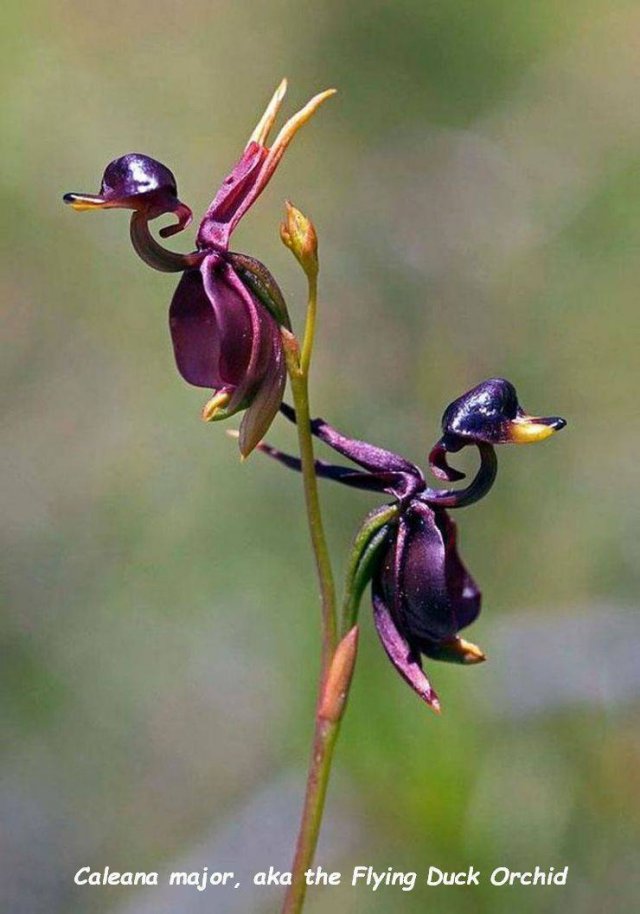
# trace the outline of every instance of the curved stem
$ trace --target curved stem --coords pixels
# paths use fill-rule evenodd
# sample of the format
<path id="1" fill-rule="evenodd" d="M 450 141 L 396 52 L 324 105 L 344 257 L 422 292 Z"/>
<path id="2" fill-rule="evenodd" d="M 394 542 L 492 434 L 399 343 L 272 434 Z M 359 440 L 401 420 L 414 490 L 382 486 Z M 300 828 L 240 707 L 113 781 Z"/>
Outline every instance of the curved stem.
<path id="1" fill-rule="evenodd" d="M 130 229 L 131 241 L 136 252 L 143 261 L 156 270 L 163 272 L 181 272 L 198 266 L 205 255 L 197 251 L 190 254 L 183 254 L 166 249 L 158 243 L 149 230 L 148 219 L 144 212 L 134 211 L 131 216 Z"/>
<path id="2" fill-rule="evenodd" d="M 448 508 L 456 508 L 465 507 L 479 500 L 486 495 L 493 485 L 497 475 L 497 458 L 494 446 L 479 441 L 476 445 L 479 451 L 481 463 L 475 477 L 467 487 L 459 490 L 437 490 L 427 489 L 418 497 L 430 505 Z"/>

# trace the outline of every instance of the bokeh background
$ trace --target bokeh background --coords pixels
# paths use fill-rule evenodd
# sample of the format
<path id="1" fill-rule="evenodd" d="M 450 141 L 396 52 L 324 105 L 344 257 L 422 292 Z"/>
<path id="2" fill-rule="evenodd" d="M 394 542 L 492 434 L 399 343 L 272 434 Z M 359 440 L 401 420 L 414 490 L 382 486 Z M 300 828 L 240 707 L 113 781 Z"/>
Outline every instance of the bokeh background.
<path id="1" fill-rule="evenodd" d="M 394 889 L 314 891 L 309 912 L 602 912 L 632 910 L 637 904 L 640 788 L 637 456 L 640 244 L 640 14 L 637 4 L 602 0 L 397 0 L 393 3 L 122 0 L 11 3 L 5 8 L 2 42 L 3 402 L 2 613 L 0 621 L 0 908 L 12 914 L 141 914 L 276 911 L 281 892 L 250 889 L 250 874 L 271 864 L 287 868 L 303 788 L 317 668 L 318 614 L 299 481 L 257 455 L 242 466 L 222 426 L 205 426 L 198 418 L 204 393 L 185 385 L 175 372 L 165 318 L 175 279 L 146 269 L 130 250 L 125 213 L 75 215 L 60 204 L 63 191 L 95 191 L 106 162 L 132 149 L 154 155 L 177 172 L 181 197 L 200 213 L 233 163 L 274 86 L 289 76 L 288 113 L 331 84 L 340 92 L 298 136 L 274 181 L 235 235 L 235 245 L 270 264 L 299 323 L 304 284 L 277 231 L 285 196 L 314 217 L 322 243 L 322 307 L 312 407 L 340 427 L 425 463 L 445 404 L 486 376 L 507 375 L 530 411 L 566 415 L 568 430 L 537 448 L 502 449 L 498 482 L 489 499 L 459 515 L 464 558 L 484 589 L 484 613 L 472 632 L 491 660 L 480 668 L 430 667 L 446 713 L 434 718 L 396 676 L 378 645 L 365 600 L 360 664 L 338 754 L 320 863 L 346 873 L 361 863 L 404 870 L 570 866 L 567 888 Z M 234 869 L 244 883 L 235 893 L 74 887 L 78 867 L 166 871 L 205 866 Z M 359 520 L 376 499 L 324 486 L 322 496 L 338 569 Z M 293 447 L 292 431 L 278 421 L 271 440 Z"/>

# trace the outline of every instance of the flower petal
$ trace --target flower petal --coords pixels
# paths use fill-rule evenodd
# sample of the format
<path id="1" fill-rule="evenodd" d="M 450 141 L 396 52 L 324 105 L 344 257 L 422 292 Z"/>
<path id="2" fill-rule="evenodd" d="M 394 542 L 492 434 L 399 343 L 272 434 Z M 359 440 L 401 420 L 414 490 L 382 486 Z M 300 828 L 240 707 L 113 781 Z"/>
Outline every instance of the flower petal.
<path id="1" fill-rule="evenodd" d="M 359 471 L 354 468 L 331 464 L 317 458 L 314 462 L 316 475 L 320 478 L 330 479 L 358 489 L 382 493 L 386 491 L 386 485 L 379 476 Z M 300 458 L 282 451 L 265 442 L 260 442 L 259 450 L 290 469 L 300 472 L 302 468 L 302 464 Z"/>
<path id="2" fill-rule="evenodd" d="M 225 335 L 220 358 L 221 375 L 234 376 L 237 387 L 228 409 L 233 412 L 257 393 L 259 385 L 271 372 L 277 373 L 278 357 L 284 362 L 280 333 L 274 318 L 240 279 L 231 265 L 225 263 L 220 271 L 203 269 L 204 286 L 222 321 L 227 317 L 228 331 Z M 238 326 L 233 326 L 228 322 L 229 298 L 223 308 L 218 308 L 216 302 L 220 301 L 220 280 L 225 286 L 226 294 L 235 298 L 235 315 L 242 313 L 247 326 L 241 334 Z"/>
<path id="3" fill-rule="evenodd" d="M 457 623 L 457 631 L 470 625 L 479 615 L 481 607 L 481 593 L 475 581 L 459 557 L 457 546 L 457 525 L 443 509 L 437 509 L 435 513 L 436 521 L 444 539 L 446 556 L 446 578 L 448 591 Z"/>
<path id="4" fill-rule="evenodd" d="M 199 247 L 219 246 L 224 249 L 228 248 L 229 237 L 238 220 L 236 215 L 246 197 L 258 179 L 261 167 L 267 155 L 267 149 L 255 142 L 250 142 L 239 160 L 221 186 L 204 216 L 199 229 L 197 241 Z"/>
<path id="5" fill-rule="evenodd" d="M 420 656 L 416 655 L 398 629 L 382 594 L 374 585 L 372 589 L 372 597 L 375 626 L 386 653 L 398 672 L 420 697 L 424 701 L 435 711 L 439 714 L 440 706 L 438 697 L 421 667 Z"/>
<path id="6" fill-rule="evenodd" d="M 244 297 L 230 280 L 233 271 L 214 254 L 204 260 L 200 270 L 189 270 L 183 274 L 172 300 L 170 311 L 170 328 L 178 369 L 187 382 L 196 386 L 213 388 L 226 387 L 236 388 L 244 380 L 252 355 L 255 328 Z"/>
<path id="7" fill-rule="evenodd" d="M 368 470 L 380 490 L 393 494 L 398 498 L 403 498 L 414 493 L 421 491 L 425 488 L 424 478 L 418 467 L 397 454 L 362 441 L 344 436 L 320 417 L 310 422 L 312 433 L 322 441 L 339 453 Z M 296 412 L 287 404 L 282 404 L 282 413 L 292 422 L 296 422 Z"/>
<path id="8" fill-rule="evenodd" d="M 239 447 L 241 454 L 245 457 L 257 446 L 267 432 L 281 404 L 286 382 L 286 365 L 279 332 L 274 333 L 268 344 L 270 364 L 266 372 L 264 380 L 260 386 L 244 416 L 240 426 Z"/>
<path id="9" fill-rule="evenodd" d="M 450 596 L 446 568 L 446 556 L 444 538 L 436 522 L 434 513 L 425 503 L 413 502 L 400 517 L 395 546 L 393 575 L 385 577 L 386 591 L 397 595 L 398 605 L 398 619 L 411 639 L 441 640 L 452 637 L 457 633 L 457 621 Z"/>

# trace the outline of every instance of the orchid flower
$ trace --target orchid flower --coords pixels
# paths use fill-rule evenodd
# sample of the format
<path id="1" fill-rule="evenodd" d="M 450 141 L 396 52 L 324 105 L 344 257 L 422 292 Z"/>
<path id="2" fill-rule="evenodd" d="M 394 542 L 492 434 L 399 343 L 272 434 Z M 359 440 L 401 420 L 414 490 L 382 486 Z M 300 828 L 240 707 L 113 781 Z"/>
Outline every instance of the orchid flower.
<path id="1" fill-rule="evenodd" d="M 242 456 L 247 456 L 266 433 L 281 403 L 287 376 L 280 327 L 291 327 L 283 296 L 267 268 L 254 258 L 229 250 L 231 233 L 268 184 L 293 136 L 335 90 L 319 93 L 285 124 L 270 147 L 266 143 L 287 89 L 284 79 L 266 108 L 236 165 L 225 179 L 201 221 L 196 240 L 196 250 L 186 255 L 166 250 L 150 233 L 149 222 L 165 214 L 175 214 L 177 222 L 160 230 L 163 238 L 185 229 L 191 220 L 191 210 L 178 200 L 176 180 L 169 169 L 149 156 L 133 153 L 114 160 L 106 167 L 99 195 L 71 193 L 63 198 L 77 210 L 120 208 L 132 209 L 130 232 L 134 249 L 149 266 L 161 271 L 183 273 L 170 305 L 169 324 L 178 371 L 189 384 L 214 390 L 201 413 L 206 421 L 222 419 L 246 409 L 240 429 L 239 445 Z"/>
<path id="2" fill-rule="evenodd" d="M 430 469 L 436 477 L 459 481 L 465 475 L 447 465 L 445 454 L 473 444 L 480 452 L 480 466 L 473 480 L 464 489 L 429 489 L 419 468 L 395 453 L 343 435 L 320 418 L 311 421 L 312 434 L 359 466 L 355 468 L 316 461 L 316 475 L 353 487 L 392 495 L 398 508 L 394 518 L 380 531 L 370 574 L 374 619 L 383 647 L 398 672 L 427 704 L 439 711 L 439 699 L 422 667 L 421 656 L 468 665 L 485 660 L 484 652 L 458 635 L 479 616 L 482 593 L 458 556 L 457 527 L 445 509 L 464 507 L 482 498 L 492 486 L 498 473 L 494 444 L 535 442 L 546 438 L 567 424 L 560 417 L 530 417 L 520 407 L 514 386 L 500 378 L 486 380 L 450 404 L 442 419 L 442 437 L 430 454 Z M 260 450 L 292 469 L 300 470 L 300 460 L 262 442 Z M 293 422 L 296 413 L 285 403 L 280 410 Z"/>

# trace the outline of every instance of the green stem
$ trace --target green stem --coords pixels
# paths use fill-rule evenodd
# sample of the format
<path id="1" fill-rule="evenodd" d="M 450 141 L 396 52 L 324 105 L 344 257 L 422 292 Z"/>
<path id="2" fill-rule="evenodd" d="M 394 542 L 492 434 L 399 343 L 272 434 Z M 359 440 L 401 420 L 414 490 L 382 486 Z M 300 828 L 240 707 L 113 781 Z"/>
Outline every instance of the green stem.
<path id="1" fill-rule="evenodd" d="M 312 864 L 317 844 L 324 808 L 333 755 L 342 720 L 330 721 L 317 716 L 303 811 L 292 870 L 292 883 L 287 892 L 281 914 L 299 914 L 303 908 L 307 888 L 305 874 Z"/>
<path id="2" fill-rule="evenodd" d="M 309 530 L 315 559 L 320 590 L 322 611 L 322 659 L 319 683 L 314 736 L 302 814 L 292 869 L 292 883 L 285 896 L 282 914 L 299 914 L 303 908 L 306 892 L 305 871 L 311 866 L 315 852 L 322 819 L 333 754 L 340 727 L 341 719 L 330 721 L 320 717 L 318 713 L 325 683 L 337 644 L 337 624 L 334 580 L 323 526 L 314 461 L 315 457 L 311 432 L 308 387 L 308 375 L 315 333 L 317 305 L 317 271 L 307 273 L 309 291 L 307 317 L 301 354 L 294 336 L 283 331 L 285 354 L 297 419 L 297 429 Z"/>
<path id="3" fill-rule="evenodd" d="M 300 361 L 300 371 L 306 379 L 308 376 L 315 334 L 317 311 L 317 292 L 318 288 L 317 277 L 317 270 L 313 270 L 307 274 L 308 280 L 308 303 L 304 336 Z"/>
<path id="4" fill-rule="evenodd" d="M 288 348 L 287 359 L 294 403 L 296 411 L 298 438 L 309 531 L 315 558 L 320 591 L 322 612 L 322 670 L 324 675 L 329 664 L 337 643 L 337 630 L 334 581 L 322 518 L 314 462 L 315 458 L 310 426 L 310 414 L 307 377 L 297 364 L 297 355 Z"/>

